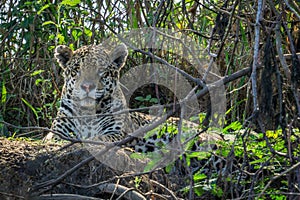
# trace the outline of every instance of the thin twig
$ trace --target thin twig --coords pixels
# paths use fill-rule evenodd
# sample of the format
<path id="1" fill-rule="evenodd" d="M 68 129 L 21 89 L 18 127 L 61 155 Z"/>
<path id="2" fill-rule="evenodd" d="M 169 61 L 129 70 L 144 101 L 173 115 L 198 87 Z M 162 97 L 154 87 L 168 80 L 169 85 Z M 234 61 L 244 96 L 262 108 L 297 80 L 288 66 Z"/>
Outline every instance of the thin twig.
<path id="1" fill-rule="evenodd" d="M 297 15 L 298 20 L 300 20 L 300 16 L 295 9 L 291 6 L 287 0 L 284 0 L 284 1 L 287 6 L 295 15 L 296 17 Z"/>
<path id="2" fill-rule="evenodd" d="M 272 182 L 281 177 L 292 171 L 298 167 L 300 166 L 300 162 L 298 162 L 298 163 L 294 165 L 288 169 L 276 176 L 272 178 L 271 179 L 264 188 L 259 195 L 257 199 L 258 199 L 263 195 L 264 195 L 265 192 Z"/>
<path id="3" fill-rule="evenodd" d="M 174 193 L 172 193 L 174 192 L 170 190 L 162 184 L 156 181 L 152 180 L 150 180 L 151 183 L 156 185 L 160 187 L 164 190 L 168 192 L 174 200 L 178 200 L 178 199 Z"/>

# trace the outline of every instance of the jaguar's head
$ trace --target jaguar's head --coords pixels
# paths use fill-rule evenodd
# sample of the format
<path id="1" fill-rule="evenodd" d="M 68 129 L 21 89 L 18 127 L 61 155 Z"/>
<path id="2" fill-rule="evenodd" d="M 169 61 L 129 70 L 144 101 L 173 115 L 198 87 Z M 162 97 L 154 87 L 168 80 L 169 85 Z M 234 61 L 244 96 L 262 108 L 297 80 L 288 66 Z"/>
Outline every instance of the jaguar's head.
<path id="1" fill-rule="evenodd" d="M 110 51 L 108 51 L 101 45 L 97 45 L 85 46 L 73 52 L 69 47 L 62 45 L 58 46 L 55 50 L 55 56 L 58 62 L 63 69 L 65 81 L 62 98 L 72 99 L 79 107 L 90 108 L 95 106 L 95 103 L 98 103 L 105 99 L 109 98 L 114 92 L 117 86 L 119 79 L 119 73 L 125 62 L 128 52 L 126 47 L 124 44 L 120 44 Z"/>

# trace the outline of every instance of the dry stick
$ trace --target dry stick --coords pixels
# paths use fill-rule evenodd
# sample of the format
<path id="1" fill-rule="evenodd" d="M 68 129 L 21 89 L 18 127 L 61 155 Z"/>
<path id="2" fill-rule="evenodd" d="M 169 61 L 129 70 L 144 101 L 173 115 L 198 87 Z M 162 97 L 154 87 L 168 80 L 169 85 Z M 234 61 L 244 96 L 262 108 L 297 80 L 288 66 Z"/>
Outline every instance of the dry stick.
<path id="1" fill-rule="evenodd" d="M 194 78 L 194 77 L 188 74 L 182 70 L 170 64 L 165 60 L 155 55 L 150 52 L 147 52 L 136 48 L 129 44 L 131 46 L 128 46 L 132 48 L 136 51 L 154 58 L 158 61 L 177 71 L 185 77 L 190 80 L 197 84 L 199 86 L 200 86 L 204 88 L 197 94 L 195 95 L 199 98 L 202 97 L 206 94 L 208 93 L 209 89 L 205 83 L 198 78 Z M 219 85 L 224 83 L 225 84 L 230 82 L 251 72 L 251 68 L 245 68 L 228 76 L 225 76 L 219 80 L 215 82 L 210 84 L 212 88 L 213 87 L 218 87 Z M 121 38 L 119 39 L 123 41 L 127 44 L 129 43 L 125 41 Z M 258 66 L 255 68 L 259 68 Z M 190 99 L 193 100 L 193 99 L 194 98 Z"/>
<path id="2" fill-rule="evenodd" d="M 292 163 L 292 155 L 290 143 L 290 137 L 289 132 L 286 131 L 286 127 L 284 120 L 285 120 L 284 111 L 283 96 L 283 92 L 282 83 L 283 85 L 281 78 L 282 77 L 280 72 L 279 67 L 277 62 L 274 62 L 276 79 L 277 83 L 278 93 L 279 107 L 279 113 L 280 111 L 279 120 L 279 125 L 281 126 L 283 135 L 284 135 L 285 139 L 287 142 L 285 145 L 288 151 L 287 155 L 288 155 L 289 158 L 291 163 Z"/>
<path id="3" fill-rule="evenodd" d="M 104 192 L 118 195 L 119 197 L 115 200 L 122 199 L 127 199 L 142 200 L 146 200 L 146 199 L 143 195 L 136 191 L 134 191 L 134 188 L 128 188 L 124 186 L 116 184 L 110 183 L 106 184 L 105 184 L 98 187 L 101 192 Z"/>
<path id="4" fill-rule="evenodd" d="M 4 192 L 0 191 L 0 193 L 1 197 L 5 197 L 4 196 L 9 198 L 7 198 L 8 200 L 11 196 L 11 199 L 25 199 L 25 197 L 14 194 Z"/>
<path id="5" fill-rule="evenodd" d="M 104 181 L 99 182 L 91 185 L 81 185 L 69 183 L 65 183 L 71 186 L 83 189 L 90 189 L 95 187 L 99 187 L 101 185 L 106 184 L 112 182 L 116 180 L 132 177 L 146 175 L 144 174 L 149 174 L 149 172 L 138 172 L 134 173 L 124 173 L 123 175 L 117 176 L 117 175 L 111 178 Z M 155 172 L 153 171 L 155 170 L 151 171 L 151 172 Z"/>
<path id="6" fill-rule="evenodd" d="M 213 12 L 216 12 L 214 13 L 221 12 L 225 14 L 230 15 L 231 15 L 231 12 L 223 9 L 216 5 L 211 2 L 213 1 L 208 1 L 209 4 L 214 7 L 214 9 L 218 10 Z M 250 22 L 249 21 L 247 18 L 248 17 L 242 17 L 238 15 L 234 16 L 238 19 L 248 23 L 253 26 L 255 25 L 254 23 Z"/>
<path id="7" fill-rule="evenodd" d="M 255 27 L 255 38 L 254 51 L 253 62 L 251 79 L 252 83 L 252 90 L 254 109 L 254 114 L 256 114 L 259 110 L 259 108 L 257 96 L 257 70 L 259 53 L 259 49 L 260 33 L 260 24 L 261 14 L 263 2 L 262 1 L 264 0 L 258 0 L 258 5 L 256 18 Z"/>
<path id="8" fill-rule="evenodd" d="M 198 36 L 199 36 L 206 39 L 210 39 L 210 36 L 207 36 L 201 33 L 196 30 L 185 28 L 187 29 L 180 29 L 179 32 L 191 32 Z M 212 40 L 217 40 L 217 38 L 212 38 Z"/>
<path id="9" fill-rule="evenodd" d="M 296 52 L 295 46 L 294 45 L 292 41 L 293 41 L 292 35 L 291 34 L 286 24 L 287 23 L 282 23 L 285 30 L 287 34 L 289 41 L 291 41 L 290 43 L 290 47 L 292 55 L 292 62 L 293 66 L 295 63 L 294 59 L 298 59 L 298 64 L 300 63 L 300 60 Z M 296 80 L 294 81 L 292 81 L 291 88 L 293 93 L 297 108 L 297 114 L 299 118 L 300 116 L 300 104 L 299 95 L 297 90 L 297 86 L 298 84 Z M 295 67 L 294 65 L 293 67 Z M 296 66 L 298 67 L 300 66 Z"/>
<path id="10" fill-rule="evenodd" d="M 276 25 L 275 30 L 276 43 L 276 47 L 278 55 L 278 57 L 282 67 L 283 67 L 285 74 L 285 75 L 287 78 L 289 82 L 291 79 L 291 73 L 287 65 L 285 57 L 283 53 L 281 36 L 280 29 L 280 23 L 279 21 Z"/>
<path id="11" fill-rule="evenodd" d="M 33 198 L 32 200 L 79 200 L 77 199 L 82 200 L 105 200 L 101 198 L 101 199 L 99 198 L 86 196 L 74 194 L 69 194 L 63 193 L 65 194 L 50 194 L 42 195 L 37 198 Z"/>
<path id="12" fill-rule="evenodd" d="M 162 189 L 167 191 L 171 196 L 174 200 L 177 200 L 178 199 L 175 194 L 174 194 L 172 190 L 170 190 L 166 187 L 160 183 L 156 181 L 152 180 L 150 180 L 151 183 L 156 185 L 162 188 Z"/>
<path id="13" fill-rule="evenodd" d="M 120 179 L 117 179 L 116 184 L 113 184 L 111 185 L 114 185 L 114 190 L 113 188 L 111 192 L 108 192 L 112 194 L 111 195 L 110 200 L 112 200 L 112 199 L 115 194 L 117 190 L 119 185 Z M 99 187 L 103 186 L 104 185 L 100 185 Z M 110 185 L 110 184 L 106 184 L 106 185 Z"/>
<path id="14" fill-rule="evenodd" d="M 126 195 L 130 197 L 127 198 L 129 200 L 137 200 L 141 199 L 142 200 L 146 200 L 146 198 L 141 194 L 135 191 L 135 188 L 127 188 L 123 193 L 119 195 L 119 196 L 116 200 L 126 199 L 126 196 Z M 116 185 L 116 191 L 120 190 L 124 187 L 126 188 L 125 186 L 120 185 Z M 141 197 L 143 198 L 140 198 Z"/>
<path id="15" fill-rule="evenodd" d="M 234 15 L 236 8 L 238 5 L 240 1 L 235 1 L 235 5 L 234 3 L 232 11 L 230 14 L 230 15 L 227 27 L 226 26 L 225 32 L 222 43 L 221 44 L 218 51 L 217 55 L 219 56 L 222 51 L 225 44 L 227 38 L 230 31 L 230 30 L 232 23 Z"/>
<path id="16" fill-rule="evenodd" d="M 237 46 L 239 42 L 239 36 L 240 28 L 238 28 L 240 23 L 240 22 L 239 18 L 236 22 L 236 28 L 237 26 L 235 33 L 234 45 L 232 51 L 229 61 L 227 65 L 225 74 L 228 74 L 229 67 L 233 65 L 234 60 L 235 56 L 235 52 L 237 48 Z M 239 10 L 240 12 L 240 8 L 239 6 Z"/>
<path id="17" fill-rule="evenodd" d="M 171 198 L 166 197 L 166 195 L 156 193 L 151 190 L 150 191 L 145 193 L 144 195 L 150 197 L 147 199 L 151 199 L 149 198 L 154 199 L 164 200 L 168 200 Z"/>
<path id="18" fill-rule="evenodd" d="M 281 36 L 280 29 L 281 22 L 280 18 L 282 17 L 282 13 L 281 15 L 276 9 L 273 0 L 268 0 L 269 3 L 272 10 L 276 15 L 277 17 L 275 29 L 274 28 L 275 33 L 276 47 L 278 55 L 278 58 L 284 70 L 284 72 L 288 80 L 290 81 L 291 77 L 291 73 L 287 65 L 285 57 L 283 53 Z"/>
<path id="19" fill-rule="evenodd" d="M 282 176 L 283 176 L 295 169 L 300 166 L 300 162 L 298 162 L 298 163 L 294 165 L 290 168 L 286 170 L 278 175 L 272 178 L 271 179 L 267 184 L 259 195 L 257 199 L 258 199 L 262 196 L 273 181 L 281 177 Z"/>
<path id="20" fill-rule="evenodd" d="M 287 0 L 284 0 L 284 1 L 289 9 L 297 16 L 298 20 L 300 20 L 300 16 L 295 9 L 291 6 Z M 295 4 L 291 1 L 294 6 Z"/>

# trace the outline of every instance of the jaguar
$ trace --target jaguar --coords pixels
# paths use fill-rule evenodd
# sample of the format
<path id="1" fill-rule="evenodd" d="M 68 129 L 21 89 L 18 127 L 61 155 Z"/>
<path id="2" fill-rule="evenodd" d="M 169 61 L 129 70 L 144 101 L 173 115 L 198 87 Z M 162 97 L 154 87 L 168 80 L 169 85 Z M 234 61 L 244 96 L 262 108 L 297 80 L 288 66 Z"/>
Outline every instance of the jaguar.
<path id="1" fill-rule="evenodd" d="M 120 71 L 125 64 L 128 53 L 127 46 L 123 43 L 109 49 L 103 44 L 84 46 L 74 51 L 66 45 L 60 45 L 56 47 L 54 55 L 56 59 L 63 71 L 64 83 L 61 95 L 61 103 L 57 115 L 52 124 L 50 133 L 45 137 L 46 141 L 52 138 L 57 138 L 57 134 L 64 138 L 71 138 L 76 137 L 80 139 L 89 139 L 107 142 L 115 142 L 121 140 L 141 127 L 151 123 L 154 120 L 152 116 L 143 114 L 138 112 L 125 112 L 127 109 L 126 99 L 122 91 L 120 82 Z M 176 124 L 178 120 L 169 119 L 167 125 L 155 133 L 134 139 L 131 146 L 138 152 L 154 151 L 172 140 L 174 135 L 178 132 Z M 185 126 L 193 128 L 192 133 L 195 136 L 199 130 L 196 123 L 184 121 Z M 201 140 L 208 140 L 205 135 Z"/>
<path id="2" fill-rule="evenodd" d="M 102 45 L 93 45 L 85 46 L 73 51 L 68 46 L 60 45 L 56 47 L 54 55 L 56 59 L 63 71 L 64 83 L 61 95 L 61 103 L 57 115 L 52 124 L 51 129 L 53 131 L 46 136 L 46 140 L 56 137 L 55 132 L 66 138 L 76 137 L 81 139 L 92 138 L 100 141 L 111 142 L 117 141 L 126 137 L 128 133 L 131 133 L 150 122 L 150 117 L 138 112 L 123 112 L 126 108 L 126 101 L 119 82 L 120 72 L 125 63 L 128 53 L 127 47 L 123 43 L 118 45 L 111 50 L 109 50 Z M 149 148 L 154 149 L 153 145 L 158 141 L 165 143 L 169 142 L 170 138 L 164 135 L 160 136 L 155 135 L 137 142 L 140 144 L 135 144 L 135 150 L 141 152 L 149 151 Z"/>

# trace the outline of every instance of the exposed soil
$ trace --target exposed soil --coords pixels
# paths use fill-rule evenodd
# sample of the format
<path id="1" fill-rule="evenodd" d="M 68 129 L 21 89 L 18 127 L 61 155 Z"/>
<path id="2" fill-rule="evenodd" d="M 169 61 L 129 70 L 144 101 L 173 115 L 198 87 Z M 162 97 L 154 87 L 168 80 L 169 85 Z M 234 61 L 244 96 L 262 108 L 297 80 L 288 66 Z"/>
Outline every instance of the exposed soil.
<path id="1" fill-rule="evenodd" d="M 140 174 L 139 178 L 134 181 L 137 174 L 126 174 L 110 168 L 100 162 L 96 158 L 92 160 L 57 182 L 57 178 L 76 165 L 86 159 L 91 157 L 90 153 L 80 145 L 75 146 L 63 150 L 59 150 L 64 144 L 44 143 L 34 141 L 16 140 L 9 140 L 5 138 L 0 138 L 0 199 L 110 199 L 113 195 L 113 199 L 125 192 L 125 194 L 122 199 L 145 199 L 145 197 L 159 199 L 155 194 L 160 194 L 167 198 L 172 196 L 172 189 L 176 189 L 185 180 L 177 176 L 171 177 L 167 177 L 162 170 L 149 174 Z M 56 180 L 56 183 L 50 182 Z"/>

